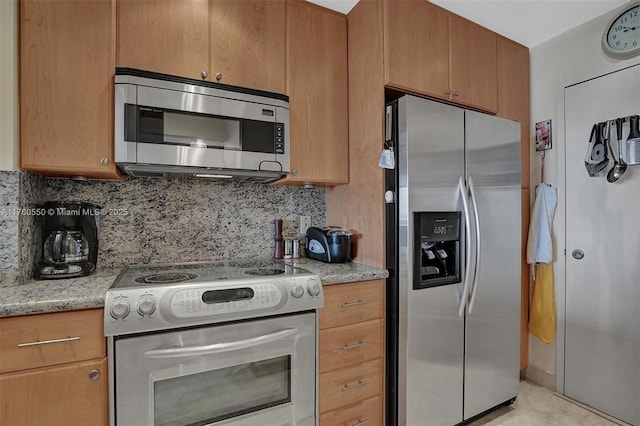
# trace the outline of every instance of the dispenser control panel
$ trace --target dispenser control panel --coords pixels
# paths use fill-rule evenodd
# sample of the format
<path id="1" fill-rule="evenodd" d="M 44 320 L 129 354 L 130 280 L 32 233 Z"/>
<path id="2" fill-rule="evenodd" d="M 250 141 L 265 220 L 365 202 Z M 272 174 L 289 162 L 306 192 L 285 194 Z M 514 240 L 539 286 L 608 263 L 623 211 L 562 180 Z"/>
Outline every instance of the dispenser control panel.
<path id="1" fill-rule="evenodd" d="M 461 226 L 461 212 L 414 212 L 414 270 L 413 289 L 420 289 L 461 282 L 460 258 Z"/>

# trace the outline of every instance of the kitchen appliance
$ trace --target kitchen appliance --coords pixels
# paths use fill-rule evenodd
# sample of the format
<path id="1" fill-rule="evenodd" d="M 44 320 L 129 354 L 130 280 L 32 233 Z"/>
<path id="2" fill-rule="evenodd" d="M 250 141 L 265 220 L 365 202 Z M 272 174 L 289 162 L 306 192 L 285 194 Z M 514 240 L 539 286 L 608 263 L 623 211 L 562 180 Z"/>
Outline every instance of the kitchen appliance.
<path id="1" fill-rule="evenodd" d="M 70 203 L 48 202 L 41 206 L 44 215 L 38 216 L 44 239 L 42 258 L 36 269 L 36 278 L 41 279 L 68 278 L 88 275 L 97 266 L 99 215 L 101 207 L 87 203 Z"/>
<path id="2" fill-rule="evenodd" d="M 105 294 L 104 332 L 108 339 L 110 386 L 110 421 L 112 426 L 159 425 L 317 425 L 318 341 L 316 310 L 323 306 L 322 285 L 317 275 L 279 261 L 259 259 L 165 265 L 131 266 L 121 273 Z"/>
<path id="3" fill-rule="evenodd" d="M 289 98 L 284 95 L 257 90 L 127 68 L 116 68 L 115 83 L 115 160 L 123 171 L 132 176 L 166 176 L 172 174 L 244 181 L 269 182 L 280 178 L 290 170 L 289 116 Z"/>
<path id="4" fill-rule="evenodd" d="M 329 263 L 343 263 L 351 260 L 351 232 L 346 229 L 335 226 L 327 226 L 323 228 L 313 227 L 309 227 L 307 231 L 307 257 Z"/>
<path id="5" fill-rule="evenodd" d="M 390 273 L 387 289 L 387 384 L 387 425 L 454 425 L 469 421 L 496 407 L 514 402 L 519 390 L 521 251 L 520 204 L 520 127 L 518 123 L 453 106 L 405 95 L 387 105 L 387 143 L 394 151 L 396 167 L 385 171 L 386 201 L 386 266 Z"/>

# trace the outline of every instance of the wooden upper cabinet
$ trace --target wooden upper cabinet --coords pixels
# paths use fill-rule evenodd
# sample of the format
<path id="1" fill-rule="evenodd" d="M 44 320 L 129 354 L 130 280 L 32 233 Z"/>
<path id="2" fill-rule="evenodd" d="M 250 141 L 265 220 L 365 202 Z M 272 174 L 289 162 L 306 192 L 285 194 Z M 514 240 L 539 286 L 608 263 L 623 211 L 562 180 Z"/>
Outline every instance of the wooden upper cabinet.
<path id="1" fill-rule="evenodd" d="M 200 79 L 203 71 L 209 74 L 209 2 L 205 0 L 117 0 L 117 66 L 135 68 L 168 74 Z"/>
<path id="2" fill-rule="evenodd" d="M 530 83 L 529 74 L 530 70 L 529 51 L 527 47 L 498 35 L 497 40 L 497 74 L 498 78 L 497 89 L 498 100 L 497 111 L 498 116 L 520 122 L 521 126 L 521 188 L 526 189 L 530 188 L 530 132 L 530 120 L 529 116 L 530 106 Z"/>
<path id="3" fill-rule="evenodd" d="M 450 14 L 449 19 L 450 63 L 450 84 L 452 100 L 469 106 L 493 112 L 497 111 L 497 71 L 496 48 L 496 34 L 466 19 Z"/>
<path id="4" fill-rule="evenodd" d="M 51 176 L 80 176 L 94 178 L 118 178 L 120 175 L 114 162 L 113 133 L 113 103 L 115 55 L 115 1 L 107 0 L 84 1 L 80 0 L 68 1 L 20 1 L 20 168 Z"/>
<path id="5" fill-rule="evenodd" d="M 289 0 L 287 15 L 287 93 L 290 97 L 291 172 L 281 183 L 292 184 L 310 183 L 323 186 L 331 186 L 348 182 L 348 123 L 347 24 L 345 16 L 302 0 Z"/>
<path id="6" fill-rule="evenodd" d="M 421 93 L 440 98 L 448 99 L 449 81 L 449 41 L 447 12 L 423 0 L 414 0 L 410 1 L 385 1 L 385 26 L 384 31 L 385 67 L 385 85 L 405 91 Z"/>
<path id="7" fill-rule="evenodd" d="M 401 1 L 385 0 L 384 7 L 385 85 L 406 92 L 433 97 L 487 111 L 495 112 L 497 108 L 496 43 L 495 33 L 423 0 L 405 0 Z"/>
<path id="8" fill-rule="evenodd" d="M 285 72 L 286 6 L 285 0 L 260 0 L 256 1 L 242 0 L 213 0 L 210 5 L 211 15 L 211 29 L 210 33 L 211 47 L 211 79 L 224 83 L 281 93 L 285 93 Z"/>
<path id="9" fill-rule="evenodd" d="M 118 0 L 117 17 L 118 38 L 117 65 L 121 67 L 129 67 L 169 74 L 282 93 L 285 91 L 286 0 Z"/>

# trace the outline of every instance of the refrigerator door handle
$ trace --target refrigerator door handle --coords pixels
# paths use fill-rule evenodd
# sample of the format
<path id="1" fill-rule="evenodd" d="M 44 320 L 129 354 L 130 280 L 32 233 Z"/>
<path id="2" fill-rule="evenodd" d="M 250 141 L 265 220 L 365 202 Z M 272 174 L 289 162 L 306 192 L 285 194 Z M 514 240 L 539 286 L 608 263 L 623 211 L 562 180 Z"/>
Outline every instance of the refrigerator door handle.
<path id="1" fill-rule="evenodd" d="M 473 308 L 478 287 L 478 280 L 480 265 L 480 261 L 481 251 L 480 247 L 481 243 L 481 234 L 479 212 L 478 214 L 477 198 L 475 192 L 475 188 L 472 177 L 469 175 L 468 183 L 469 185 L 470 197 L 473 208 L 476 234 L 475 237 L 475 251 L 474 272 L 472 284 L 471 298 L 468 307 L 468 313 L 471 314 Z"/>
<path id="2" fill-rule="evenodd" d="M 471 265 L 472 256 L 471 255 L 472 245 L 469 238 L 467 238 L 465 262 L 465 272 L 462 296 L 460 301 L 459 312 L 459 317 L 462 317 L 464 313 L 466 304 L 469 294 L 470 277 L 472 268 Z M 463 176 L 460 175 L 458 187 L 463 204 L 465 220 L 465 227 L 468 237 L 470 237 L 469 232 L 471 228 L 470 211 L 469 206 L 468 193 Z"/>

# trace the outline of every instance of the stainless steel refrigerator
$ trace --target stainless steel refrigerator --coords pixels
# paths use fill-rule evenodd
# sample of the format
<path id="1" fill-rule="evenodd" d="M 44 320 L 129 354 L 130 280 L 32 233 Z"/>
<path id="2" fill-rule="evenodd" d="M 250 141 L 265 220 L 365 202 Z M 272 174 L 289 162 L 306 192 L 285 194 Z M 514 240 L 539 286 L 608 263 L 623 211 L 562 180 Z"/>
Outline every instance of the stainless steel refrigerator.
<path id="1" fill-rule="evenodd" d="M 519 351 L 521 248 L 520 123 L 445 104 L 405 95 L 387 105 L 387 148 L 395 152 L 395 168 L 386 170 L 386 211 L 387 267 L 390 272 L 388 290 L 387 424 L 417 426 L 454 425 L 463 423 L 499 406 L 512 403 L 519 392 Z"/>

